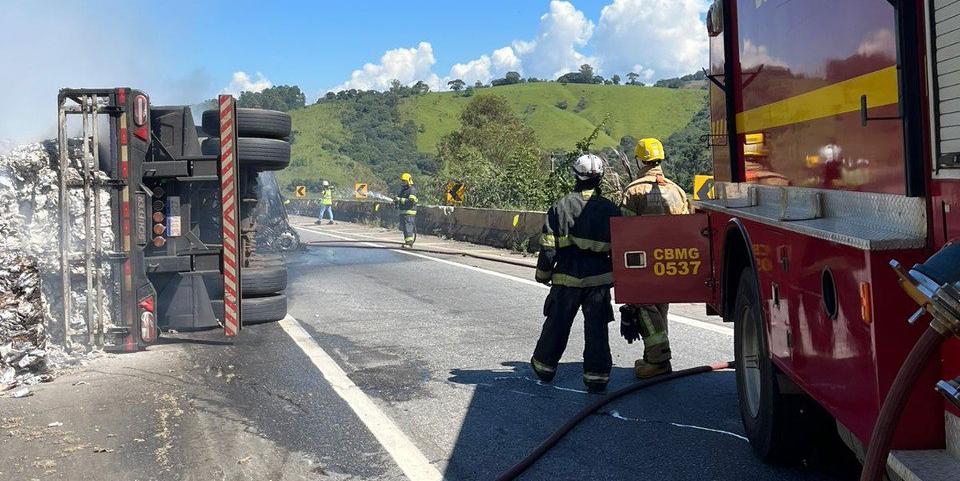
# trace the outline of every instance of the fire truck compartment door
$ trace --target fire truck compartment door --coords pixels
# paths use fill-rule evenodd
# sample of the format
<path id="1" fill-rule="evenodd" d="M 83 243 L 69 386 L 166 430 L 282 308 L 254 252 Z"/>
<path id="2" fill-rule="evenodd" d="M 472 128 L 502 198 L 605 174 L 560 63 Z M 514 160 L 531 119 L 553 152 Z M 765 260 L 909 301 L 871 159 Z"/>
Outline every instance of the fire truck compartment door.
<path id="1" fill-rule="evenodd" d="M 702 214 L 684 215 L 628 216 L 611 219 L 612 249 L 615 298 L 618 304 L 645 304 L 683 302 L 712 302 L 714 294 L 708 215 Z"/>

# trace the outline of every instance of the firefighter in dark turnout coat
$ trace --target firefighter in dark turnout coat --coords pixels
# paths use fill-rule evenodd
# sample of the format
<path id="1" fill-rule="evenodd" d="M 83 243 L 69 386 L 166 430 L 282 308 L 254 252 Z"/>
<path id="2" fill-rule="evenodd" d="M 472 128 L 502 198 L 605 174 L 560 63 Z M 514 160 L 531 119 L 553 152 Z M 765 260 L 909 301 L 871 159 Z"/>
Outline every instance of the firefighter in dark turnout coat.
<path id="1" fill-rule="evenodd" d="M 416 238 L 416 219 L 418 199 L 411 174 L 407 173 L 402 173 L 401 180 L 403 185 L 398 195 L 395 199 L 395 204 L 399 211 L 399 227 L 403 234 L 405 247 L 412 247 Z"/>
<path id="2" fill-rule="evenodd" d="M 578 158 L 574 165 L 577 181 L 574 191 L 557 201 L 548 212 L 541 238 L 541 246 L 536 273 L 536 281 L 552 286 L 544 305 L 545 322 L 530 364 L 538 378 L 545 382 L 552 381 L 560 359 L 565 349 L 577 310 L 583 309 L 585 337 L 583 382 L 591 392 L 601 392 L 606 388 L 612 364 L 606 325 L 613 320 L 610 291 L 612 284 L 612 264 L 610 256 L 610 218 L 620 216 L 620 209 L 612 202 L 601 195 L 599 185 L 603 175 L 604 161 L 591 153 Z"/>

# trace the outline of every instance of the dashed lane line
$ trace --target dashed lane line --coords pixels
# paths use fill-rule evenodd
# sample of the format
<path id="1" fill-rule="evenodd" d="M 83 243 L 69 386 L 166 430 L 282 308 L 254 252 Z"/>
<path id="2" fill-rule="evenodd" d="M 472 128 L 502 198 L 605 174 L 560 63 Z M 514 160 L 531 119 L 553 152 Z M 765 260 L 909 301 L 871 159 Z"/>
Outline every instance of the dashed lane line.
<path id="1" fill-rule="evenodd" d="M 532 280 L 474 266 L 400 249 L 388 249 L 394 252 L 442 263 L 502 278 L 541 288 L 549 289 L 549 287 Z M 669 320 L 681 324 L 733 337 L 734 332 L 732 328 L 675 314 L 668 314 Z M 293 227 L 317 234 L 325 235 L 343 240 L 357 241 L 364 245 L 373 246 L 377 245 L 369 242 L 363 242 L 358 239 L 323 231 L 300 226 Z M 373 238 L 362 234 L 349 234 L 362 237 Z"/>
<path id="2" fill-rule="evenodd" d="M 295 343 L 307 356 L 335 391 L 348 405 L 389 454 L 410 481 L 440 481 L 444 478 L 425 456 L 390 418 L 355 384 L 332 358 L 325 352 L 296 319 L 288 315 L 278 323 Z"/>

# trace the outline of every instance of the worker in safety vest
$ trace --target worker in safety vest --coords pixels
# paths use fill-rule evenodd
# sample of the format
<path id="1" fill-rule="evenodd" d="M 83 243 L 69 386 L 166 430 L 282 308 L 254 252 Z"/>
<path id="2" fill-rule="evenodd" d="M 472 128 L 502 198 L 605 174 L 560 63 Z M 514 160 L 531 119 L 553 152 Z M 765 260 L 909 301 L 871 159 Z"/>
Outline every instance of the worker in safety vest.
<path id="1" fill-rule="evenodd" d="M 316 223 L 320 224 L 328 212 L 329 214 L 329 219 L 328 224 L 334 224 L 334 216 L 332 206 L 333 205 L 332 190 L 328 181 L 324 180 L 322 183 L 322 187 L 321 210 Z"/>
<path id="2" fill-rule="evenodd" d="M 636 148 L 636 159 L 639 170 L 639 177 L 628 185 L 624 193 L 622 209 L 624 215 L 672 215 L 689 214 L 688 204 L 685 192 L 676 184 L 665 177 L 661 165 L 664 158 L 664 147 L 658 139 L 646 138 L 639 141 Z M 672 372 L 667 320 L 668 312 L 668 304 L 646 304 L 644 305 L 625 305 L 621 307 L 621 334 L 630 343 L 642 337 L 644 345 L 644 356 L 635 362 L 635 373 L 638 378 L 643 379 Z"/>
<path id="3" fill-rule="evenodd" d="M 552 286 L 544 304 L 545 321 L 530 364 L 538 378 L 544 382 L 550 382 L 554 378 L 559 361 L 565 349 L 573 322 L 579 309 L 583 310 L 585 339 L 583 370 L 583 381 L 590 392 L 601 392 L 606 388 L 612 364 L 607 326 L 614 318 L 611 304 L 612 268 L 610 249 L 610 218 L 620 216 L 620 209 L 612 202 L 601 195 L 600 186 L 605 164 L 597 155 L 587 154 L 575 160 L 574 171 L 577 179 L 573 192 L 558 200 L 548 211 L 540 240 L 541 245 L 535 277 L 538 282 Z"/>
<path id="4" fill-rule="evenodd" d="M 394 200 L 396 206 L 400 211 L 400 218 L 399 227 L 404 236 L 404 247 L 412 247 L 416 238 L 416 219 L 418 199 L 411 174 L 404 172 L 401 176 L 402 187 L 398 195 Z"/>

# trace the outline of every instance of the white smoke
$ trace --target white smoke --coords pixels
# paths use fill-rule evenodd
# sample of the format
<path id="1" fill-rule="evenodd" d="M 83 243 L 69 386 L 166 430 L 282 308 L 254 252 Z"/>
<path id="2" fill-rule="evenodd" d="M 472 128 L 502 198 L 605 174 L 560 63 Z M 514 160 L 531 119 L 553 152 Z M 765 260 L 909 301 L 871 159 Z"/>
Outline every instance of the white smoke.
<path id="1" fill-rule="evenodd" d="M 146 17 L 146 9 L 134 3 L 111 2 L 107 8 L 78 0 L 65 0 L 56 2 L 4 2 L 0 16 L 0 74 L 0 103 L 3 107 L 0 117 L 0 137 L 18 144 L 56 137 L 56 96 L 60 88 L 71 87 L 104 88 L 129 87 L 142 89 L 150 95 L 153 104 L 172 103 L 188 104 L 204 100 L 217 89 L 207 71 L 200 65 L 190 70 L 173 49 L 167 48 L 161 38 L 178 38 L 189 33 L 190 23 L 164 25 L 162 37 L 150 29 L 151 19 Z M 183 72 L 186 67 L 190 73 L 185 76 L 174 76 L 169 72 Z"/>

